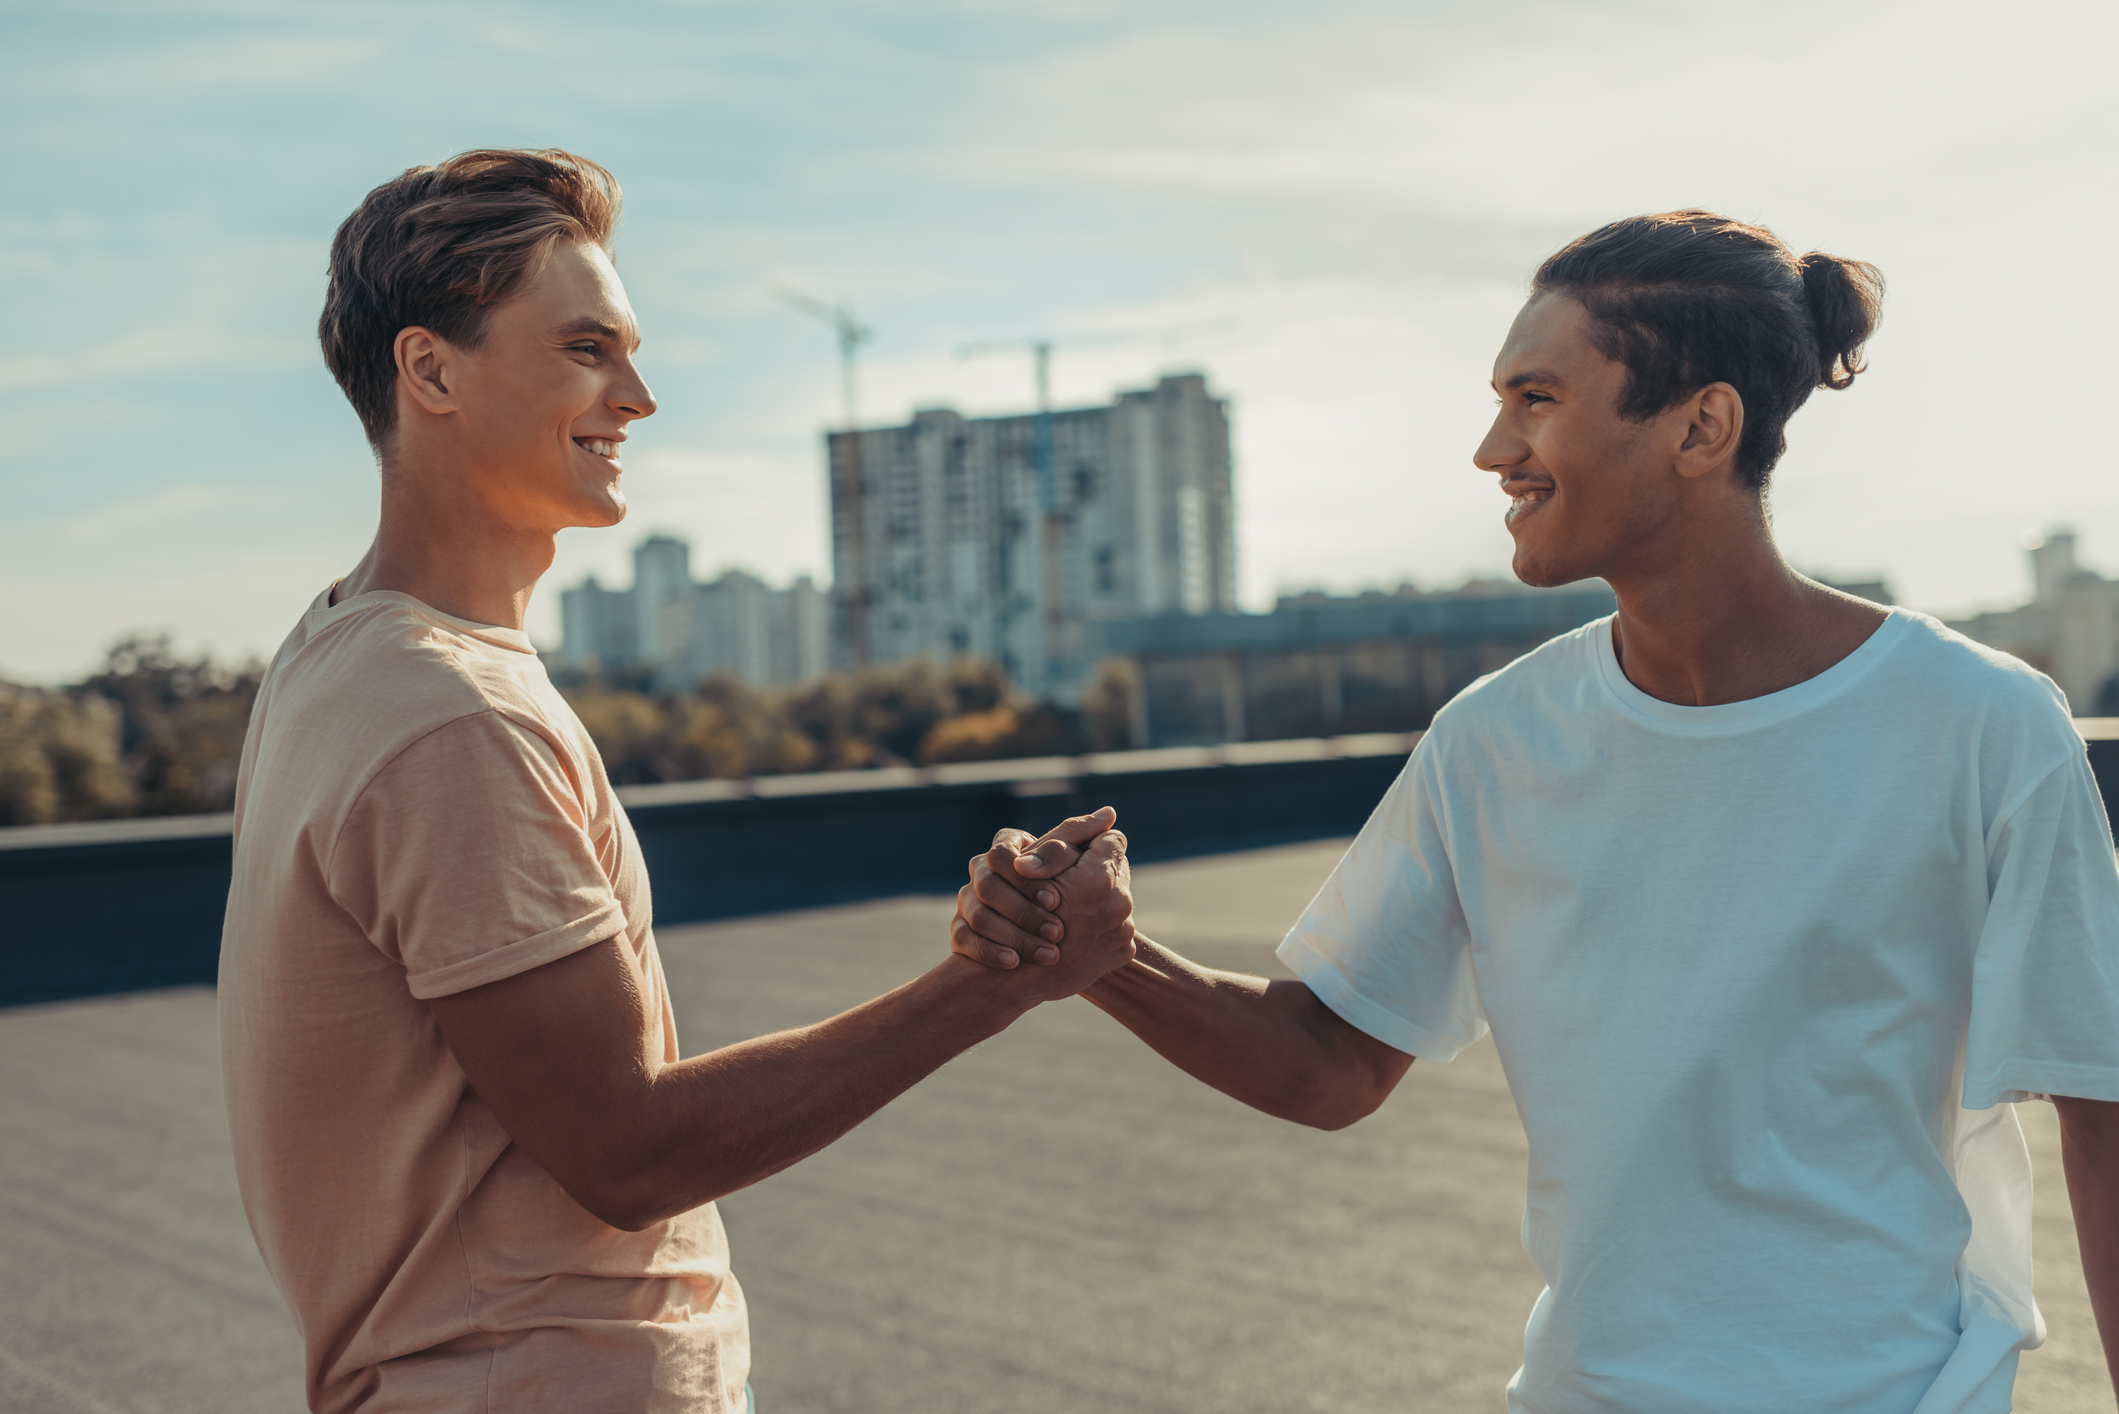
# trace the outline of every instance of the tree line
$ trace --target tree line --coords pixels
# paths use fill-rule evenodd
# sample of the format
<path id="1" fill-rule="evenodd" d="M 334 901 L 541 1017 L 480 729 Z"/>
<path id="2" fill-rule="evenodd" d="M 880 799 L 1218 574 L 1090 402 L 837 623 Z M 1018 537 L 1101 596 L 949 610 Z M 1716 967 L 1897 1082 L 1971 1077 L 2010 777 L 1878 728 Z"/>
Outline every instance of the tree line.
<path id="1" fill-rule="evenodd" d="M 760 690 L 728 676 L 710 679 L 687 693 L 657 692 L 644 679 L 555 673 L 554 682 L 579 714 L 618 785 L 1116 750 L 1130 746 L 1134 683 L 1129 664 L 1104 663 L 1077 709 L 1037 700 L 1016 690 L 1000 664 L 968 657 L 945 664 L 922 660 L 824 677 L 788 690 Z M 264 669 L 257 661 L 232 666 L 177 654 L 166 636 L 132 635 L 111 648 L 100 671 L 66 687 L 42 688 L 0 682 L 0 826 L 231 810 L 244 733 Z"/>

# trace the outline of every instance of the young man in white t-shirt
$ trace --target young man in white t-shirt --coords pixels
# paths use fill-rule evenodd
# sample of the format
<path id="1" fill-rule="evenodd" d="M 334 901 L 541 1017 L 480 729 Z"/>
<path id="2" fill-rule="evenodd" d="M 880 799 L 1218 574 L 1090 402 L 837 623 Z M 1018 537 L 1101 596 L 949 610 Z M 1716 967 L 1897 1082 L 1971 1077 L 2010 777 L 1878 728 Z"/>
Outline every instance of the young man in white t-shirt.
<path id="1" fill-rule="evenodd" d="M 1793 573 L 1774 548 L 1762 495 L 1789 417 L 1816 386 L 1842 388 L 1857 374 L 1882 291 L 1873 268 L 1815 253 L 1798 258 L 1766 230 L 1695 211 L 1618 221 L 1548 259 L 1494 366 L 1500 412 L 1474 460 L 1501 480 L 1519 577 L 1538 586 L 1602 576 L 1617 592 L 1617 615 L 1547 643 L 1450 702 L 1279 953 L 1301 980 L 1272 982 L 1197 966 L 1151 943 L 1084 994 L 1193 1076 L 1272 1114 L 1333 1129 L 1375 1110 L 1418 1057 L 1446 1062 L 1491 1029 L 1530 1141 L 1524 1244 L 1549 1283 L 1531 1313 L 1509 1407 L 1525 1414 L 1986 1414 L 2009 1409 L 2017 1355 L 2043 1338 L 2030 1286 L 2030 1171 L 2012 1102 L 2049 1094 L 2057 1105 L 2087 1281 L 2109 1360 L 2119 1345 L 2119 879 L 2103 805 L 2062 696 L 2045 677 L 1920 615 L 1854 600 Z M 957 950 L 1002 967 L 1036 945 L 1038 881 L 1072 852 L 1008 834 L 973 869 L 954 936 Z"/>

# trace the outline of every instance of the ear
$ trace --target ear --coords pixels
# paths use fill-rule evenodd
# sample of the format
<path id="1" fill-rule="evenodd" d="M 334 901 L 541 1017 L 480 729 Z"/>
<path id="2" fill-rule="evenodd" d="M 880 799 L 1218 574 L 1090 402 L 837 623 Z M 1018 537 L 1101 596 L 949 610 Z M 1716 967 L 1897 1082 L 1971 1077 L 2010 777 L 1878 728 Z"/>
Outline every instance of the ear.
<path id="1" fill-rule="evenodd" d="M 1685 435 L 1676 453 L 1676 471 L 1688 479 L 1699 478 L 1733 462 L 1741 440 L 1745 411 L 1740 394 L 1729 383 L 1715 382 L 1702 389 L 1685 406 Z"/>
<path id="2" fill-rule="evenodd" d="M 450 344 L 423 327 L 411 326 L 399 331 L 394 341 L 393 351 L 399 386 L 423 411 L 441 416 L 456 411 L 459 406 L 453 385 L 453 364 L 459 352 Z"/>

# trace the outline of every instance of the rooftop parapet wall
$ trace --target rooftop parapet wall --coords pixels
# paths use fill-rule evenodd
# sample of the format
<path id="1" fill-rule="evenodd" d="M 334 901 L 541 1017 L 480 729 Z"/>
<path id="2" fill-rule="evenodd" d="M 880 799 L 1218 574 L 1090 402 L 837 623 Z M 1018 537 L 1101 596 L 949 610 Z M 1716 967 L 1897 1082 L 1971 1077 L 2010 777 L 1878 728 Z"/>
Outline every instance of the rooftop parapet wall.
<path id="1" fill-rule="evenodd" d="M 657 922 L 670 924 L 913 893 L 953 892 L 964 880 L 967 861 L 1005 825 L 1041 831 L 1066 816 L 1107 804 L 1116 807 L 1134 859 L 1147 862 L 1355 834 L 1404 764 L 1418 734 L 1374 734 L 1064 757 L 634 787 L 621 791 L 654 880 Z M 0 1006 L 214 981 L 230 871 L 233 819 L 224 815 L 0 829 Z M 2119 809 L 2119 718 L 2078 720 L 2109 812 Z"/>
<path id="2" fill-rule="evenodd" d="M 657 922 L 676 923 L 914 893 L 952 892 L 964 881 L 967 862 L 1005 825 L 1042 831 L 1066 816 L 1107 804 L 1117 808 L 1136 858 L 1149 861 L 1348 834 L 1357 830 L 1407 758 L 1414 736 L 1366 736 L 646 786 L 620 790 L 654 881 Z M 0 829 L 0 1006 L 214 981 L 231 864 L 233 819 L 226 815 Z"/>

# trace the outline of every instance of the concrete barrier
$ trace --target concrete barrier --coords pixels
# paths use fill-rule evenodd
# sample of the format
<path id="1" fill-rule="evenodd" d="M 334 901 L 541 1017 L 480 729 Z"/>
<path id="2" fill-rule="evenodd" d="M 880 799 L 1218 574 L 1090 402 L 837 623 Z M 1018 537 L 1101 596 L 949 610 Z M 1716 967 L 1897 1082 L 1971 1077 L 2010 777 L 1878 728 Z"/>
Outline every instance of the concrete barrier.
<path id="1" fill-rule="evenodd" d="M 677 923 L 915 892 L 953 891 L 963 882 L 966 861 L 1004 825 L 1040 832 L 1064 817 L 1107 804 L 1116 807 L 1135 858 L 1147 862 L 1356 832 L 1403 764 L 1418 734 L 1380 734 L 1050 758 L 635 787 L 620 790 L 650 870 L 658 922 Z M 0 829 L 0 1006 L 213 981 L 230 871 L 232 818 L 224 815 Z M 2119 718 L 2077 720 L 2109 814 L 2119 805 Z"/>
<path id="2" fill-rule="evenodd" d="M 964 880 L 966 861 L 1004 825 L 1040 832 L 1064 817 L 1108 804 L 1117 808 L 1135 858 L 1148 861 L 1354 833 L 1402 766 L 1416 734 L 1347 737 L 636 787 L 620 790 L 650 870 L 657 922 L 676 923 L 915 892 L 954 891 Z M 213 981 L 230 872 L 233 818 L 223 815 L 0 829 L 0 1006 Z"/>

